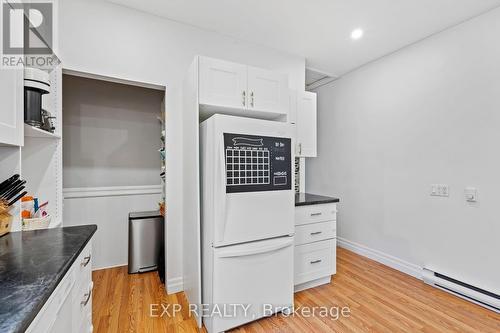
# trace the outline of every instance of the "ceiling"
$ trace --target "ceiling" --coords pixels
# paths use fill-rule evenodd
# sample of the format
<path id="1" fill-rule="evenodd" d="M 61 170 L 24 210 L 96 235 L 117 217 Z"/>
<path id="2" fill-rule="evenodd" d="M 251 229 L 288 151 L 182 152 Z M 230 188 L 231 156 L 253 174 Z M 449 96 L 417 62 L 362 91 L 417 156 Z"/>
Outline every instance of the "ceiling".
<path id="1" fill-rule="evenodd" d="M 442 30 L 485 12 L 500 5 L 500 0 L 208 0 L 108 0 L 114 3 L 119 4 L 250 42 L 270 47 L 306 58 L 307 66 L 333 76 L 340 76 L 360 66 Z M 362 27 L 365 36 L 356 42 L 350 39 L 351 30 Z"/>

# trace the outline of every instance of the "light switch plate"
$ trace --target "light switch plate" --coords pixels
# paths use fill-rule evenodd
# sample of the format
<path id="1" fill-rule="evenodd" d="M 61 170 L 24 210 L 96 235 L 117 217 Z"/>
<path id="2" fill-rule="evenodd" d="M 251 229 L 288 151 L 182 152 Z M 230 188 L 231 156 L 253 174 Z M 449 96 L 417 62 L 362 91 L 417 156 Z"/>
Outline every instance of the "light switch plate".
<path id="1" fill-rule="evenodd" d="M 446 184 L 432 184 L 431 187 L 431 191 L 430 195 L 432 196 L 449 197 L 449 186 Z"/>

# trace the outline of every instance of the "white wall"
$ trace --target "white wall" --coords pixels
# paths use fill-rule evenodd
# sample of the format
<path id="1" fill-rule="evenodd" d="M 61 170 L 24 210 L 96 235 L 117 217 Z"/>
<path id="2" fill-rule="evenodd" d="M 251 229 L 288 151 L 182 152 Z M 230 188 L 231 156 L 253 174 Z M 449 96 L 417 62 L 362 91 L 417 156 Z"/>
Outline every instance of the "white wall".
<path id="1" fill-rule="evenodd" d="M 182 227 L 183 209 L 190 209 L 189 204 L 183 205 L 182 182 L 182 132 L 181 89 L 183 78 L 189 65 L 197 54 L 220 58 L 270 69 L 288 74 L 291 88 L 303 89 L 305 80 L 305 59 L 297 56 L 287 55 L 271 49 L 247 43 L 165 19 L 101 1 L 65 0 L 60 2 L 60 57 L 65 68 L 85 72 L 166 86 L 167 90 L 167 227 L 167 280 L 177 281 L 182 275 Z"/>
<path id="2" fill-rule="evenodd" d="M 116 189 L 110 193 L 109 192 L 104 195 L 90 191 L 79 191 L 77 197 L 64 198 L 64 226 L 96 224 L 98 229 L 92 241 L 93 251 L 93 264 L 92 269 L 99 269 L 127 265 L 128 261 L 128 212 L 158 210 L 158 203 L 161 199 L 161 188 L 158 186 L 152 186 L 146 190 L 135 190 L 131 191 Z M 139 194 L 132 194 L 129 192 L 135 192 Z"/>
<path id="3" fill-rule="evenodd" d="M 357 70 L 339 80 L 318 90 L 319 102 L 319 157 L 307 161 L 307 192 L 339 196 L 341 200 L 338 220 L 340 237 L 421 266 L 428 266 L 479 287 L 500 293 L 499 236 L 498 192 L 500 161 L 498 150 L 500 135 L 500 13 L 499 9 L 425 40 Z M 449 198 L 430 197 L 430 185 L 434 183 L 449 184 L 451 193 Z M 467 204 L 464 199 L 465 186 L 477 187 L 480 200 L 475 204 Z"/>
<path id="4" fill-rule="evenodd" d="M 63 75 L 63 175 L 65 188 L 157 185 L 161 183 L 159 174 L 161 165 L 159 150 L 161 146 L 161 125 L 157 118 L 160 114 L 162 100 L 164 95 L 163 91 L 72 76 Z"/>

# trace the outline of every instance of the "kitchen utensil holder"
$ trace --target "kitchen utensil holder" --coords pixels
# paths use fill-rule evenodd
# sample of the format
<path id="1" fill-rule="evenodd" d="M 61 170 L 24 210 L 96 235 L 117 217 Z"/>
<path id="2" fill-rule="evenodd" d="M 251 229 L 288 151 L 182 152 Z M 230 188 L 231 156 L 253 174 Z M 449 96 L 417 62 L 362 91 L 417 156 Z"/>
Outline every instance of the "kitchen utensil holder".
<path id="1" fill-rule="evenodd" d="M 0 236 L 2 236 L 9 233 L 11 229 L 13 218 L 9 213 L 3 212 L 5 213 L 0 214 Z"/>

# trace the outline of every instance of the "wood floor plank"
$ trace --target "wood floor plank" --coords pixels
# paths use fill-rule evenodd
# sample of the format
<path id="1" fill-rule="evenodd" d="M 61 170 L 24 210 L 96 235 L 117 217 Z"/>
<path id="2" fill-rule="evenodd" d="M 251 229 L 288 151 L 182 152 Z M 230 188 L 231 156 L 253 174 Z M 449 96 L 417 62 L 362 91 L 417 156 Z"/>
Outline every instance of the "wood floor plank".
<path id="1" fill-rule="evenodd" d="M 476 332 L 477 329 L 468 325 L 469 312 L 462 314 L 462 309 L 453 305 L 458 302 L 469 307 L 470 303 L 466 301 L 443 292 L 439 291 L 444 298 L 448 298 L 448 301 L 444 301 L 439 298 L 435 298 L 425 297 L 421 290 L 428 290 L 434 292 L 434 288 L 423 284 L 416 293 L 412 288 L 400 289 L 399 283 L 389 284 L 387 275 L 385 279 L 380 279 L 378 274 L 365 271 L 361 274 L 347 267 L 343 274 L 351 278 L 344 284 L 352 286 L 350 288 L 363 290 L 365 294 L 370 294 L 375 297 L 379 295 L 384 295 L 383 300 L 391 306 L 396 306 L 403 300 L 406 306 L 398 306 L 403 312 L 405 307 L 411 308 L 413 306 L 417 306 L 416 312 L 424 316 L 428 313 L 432 314 L 434 319 L 426 318 L 428 323 L 438 319 L 440 327 L 446 327 L 448 331 L 461 332 Z M 474 326 L 479 326 L 480 332 L 495 332 L 480 322 L 476 322 Z M 479 313 L 492 313 L 494 312 L 481 308 Z M 454 310 L 443 314 L 442 309 L 449 310 L 451 308 Z M 344 265 L 340 262 L 339 265 Z"/>
<path id="2" fill-rule="evenodd" d="M 361 332 L 382 333 L 390 332 L 441 333 L 445 332 L 492 333 L 500 332 L 500 315 L 496 313 L 427 285 L 417 279 L 374 261 L 338 247 L 337 251 L 338 261 L 337 273 L 330 284 L 303 291 L 295 294 L 295 307 L 348 307 L 351 315 L 334 320 L 329 317 L 292 315 L 288 316 L 281 314 L 247 324 L 232 331 L 244 333 L 291 332 Z M 170 332 L 175 333 L 206 332 L 205 328 L 198 330 L 195 319 L 190 317 L 188 303 L 184 293 L 167 295 L 156 272 L 129 275 L 125 266 L 93 272 L 94 289 L 93 298 L 93 319 L 94 331 L 98 333 L 149 332 Z M 158 315 L 162 312 L 161 305 L 168 306 L 180 305 L 181 311 L 173 315 L 173 307 L 167 316 L 151 316 L 151 303 L 159 306 Z"/>

